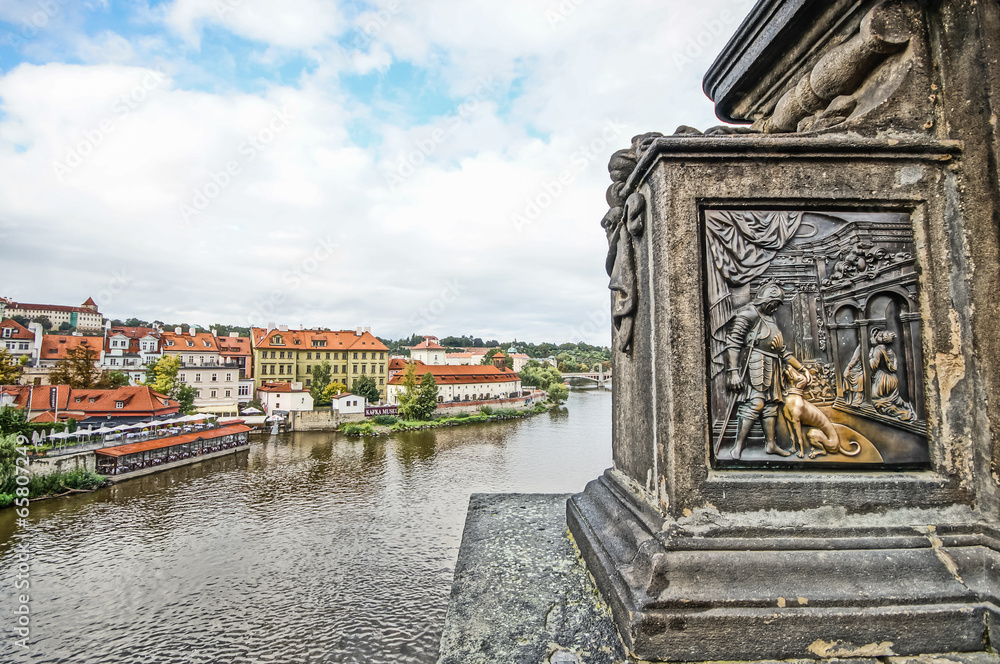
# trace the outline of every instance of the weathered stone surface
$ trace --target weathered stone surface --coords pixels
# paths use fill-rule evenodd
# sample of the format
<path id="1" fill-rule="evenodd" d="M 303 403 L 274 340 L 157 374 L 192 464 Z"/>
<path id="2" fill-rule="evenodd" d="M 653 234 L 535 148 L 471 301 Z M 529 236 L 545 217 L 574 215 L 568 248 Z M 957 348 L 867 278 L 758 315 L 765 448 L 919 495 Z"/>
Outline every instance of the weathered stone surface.
<path id="1" fill-rule="evenodd" d="M 440 664 L 615 664 L 627 660 L 607 607 L 602 603 L 567 533 L 564 516 L 567 495 L 476 494 L 471 499 L 440 651 Z"/>
<path id="2" fill-rule="evenodd" d="M 615 467 L 569 502 L 568 524 L 629 648 L 636 656 L 663 661 L 778 658 L 892 657 L 953 650 L 973 652 L 993 647 L 999 602 L 1000 500 L 1000 195 L 998 113 L 1000 106 L 1000 3 L 960 0 L 929 3 L 904 0 L 761 0 L 705 79 L 722 118 L 754 125 L 743 133 L 681 127 L 674 136 L 638 135 L 627 152 L 635 165 L 615 162 L 610 209 L 602 221 L 609 240 L 615 381 L 613 437 Z M 801 311 L 824 318 L 819 330 L 863 329 L 868 340 L 839 348 L 868 362 L 852 377 L 836 366 L 836 400 L 819 406 L 876 420 L 869 442 L 890 437 L 895 448 L 850 468 L 846 459 L 826 460 L 827 469 L 783 457 L 774 450 L 773 412 L 753 400 L 789 405 L 773 388 L 763 361 L 751 354 L 754 318 L 746 308 L 742 327 L 709 323 L 719 293 L 733 292 L 734 312 L 764 287 L 764 272 L 740 281 L 708 261 L 708 217 L 712 211 L 745 217 L 752 227 L 774 211 L 864 220 L 870 230 L 892 216 L 899 228 L 871 233 L 872 246 L 904 241 L 907 268 L 894 274 L 866 264 L 871 281 L 907 300 L 895 313 L 872 316 L 864 287 L 846 295 L 823 281 L 843 279 L 847 245 L 842 243 L 827 272 L 821 246 L 786 252 L 777 274 L 801 295 L 796 330 L 806 330 Z M 725 412 L 742 405 L 744 424 L 756 417 L 763 432 L 743 460 L 737 443 L 726 460 L 713 450 L 713 425 L 735 442 L 751 440 L 745 426 L 728 435 Z M 772 328 L 764 335 L 780 364 L 805 375 Z M 741 377 L 738 357 L 756 361 L 753 393 L 718 369 Z M 889 319 L 908 326 L 906 346 L 881 326 Z M 818 338 L 805 332 L 788 341 L 795 354 Z M 836 321 L 830 314 L 845 304 L 864 314 Z M 731 356 L 719 363 L 720 330 L 737 341 L 722 340 Z M 779 410 L 791 427 L 803 411 Z M 783 240 L 759 248 L 781 252 Z M 815 266 L 812 285 L 799 278 Z"/>

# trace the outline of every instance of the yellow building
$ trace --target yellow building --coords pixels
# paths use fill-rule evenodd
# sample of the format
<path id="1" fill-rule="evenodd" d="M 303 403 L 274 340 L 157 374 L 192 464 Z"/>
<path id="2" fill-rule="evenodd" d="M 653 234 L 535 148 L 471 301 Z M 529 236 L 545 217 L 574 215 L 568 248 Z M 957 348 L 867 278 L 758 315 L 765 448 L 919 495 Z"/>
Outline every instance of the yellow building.
<path id="1" fill-rule="evenodd" d="M 350 389 L 355 379 L 361 376 L 374 377 L 381 399 L 385 400 L 388 372 L 389 349 L 372 334 L 368 328 L 359 328 L 353 331 L 293 330 L 284 325 L 270 329 L 251 328 L 255 390 L 264 382 L 300 382 L 308 389 L 312 384 L 312 374 L 318 364 L 329 362 L 331 369 L 331 382 L 340 382 Z"/>

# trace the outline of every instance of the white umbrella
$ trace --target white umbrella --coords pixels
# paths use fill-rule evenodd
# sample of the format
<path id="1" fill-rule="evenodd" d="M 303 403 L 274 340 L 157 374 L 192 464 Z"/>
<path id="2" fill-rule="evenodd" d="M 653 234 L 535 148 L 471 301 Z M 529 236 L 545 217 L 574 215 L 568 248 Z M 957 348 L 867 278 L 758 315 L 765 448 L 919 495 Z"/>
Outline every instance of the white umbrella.
<path id="1" fill-rule="evenodd" d="M 246 408 L 241 411 L 242 414 L 249 414 L 253 415 L 258 414 L 262 414 L 263 411 L 251 406 Z"/>
<path id="2" fill-rule="evenodd" d="M 53 433 L 48 436 L 49 439 L 64 439 L 69 437 L 74 434 L 62 432 Z"/>

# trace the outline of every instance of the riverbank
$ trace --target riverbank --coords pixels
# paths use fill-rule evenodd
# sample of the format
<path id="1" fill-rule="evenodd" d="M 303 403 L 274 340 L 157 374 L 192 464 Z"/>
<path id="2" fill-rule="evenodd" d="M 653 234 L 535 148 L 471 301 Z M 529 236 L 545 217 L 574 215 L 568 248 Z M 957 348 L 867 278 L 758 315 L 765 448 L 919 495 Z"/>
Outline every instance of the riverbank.
<path id="1" fill-rule="evenodd" d="M 92 471 L 78 469 L 67 472 L 57 472 L 40 475 L 31 475 L 24 484 L 17 482 L 17 477 L 27 477 L 23 475 L 16 475 L 8 480 L 0 490 L 0 508 L 16 505 L 16 499 L 26 499 L 30 502 L 60 497 L 76 493 L 89 493 L 110 483 L 106 478 Z"/>
<path id="2" fill-rule="evenodd" d="M 417 431 L 474 424 L 527 418 L 550 410 L 555 404 L 537 403 L 531 410 L 505 409 L 494 409 L 487 406 L 481 407 L 479 413 L 462 412 L 452 416 L 446 416 L 426 421 L 415 420 L 411 421 L 401 420 L 391 415 L 376 416 L 367 421 L 342 424 L 337 430 L 344 435 L 355 437 L 371 437 L 384 436 L 400 432 Z"/>

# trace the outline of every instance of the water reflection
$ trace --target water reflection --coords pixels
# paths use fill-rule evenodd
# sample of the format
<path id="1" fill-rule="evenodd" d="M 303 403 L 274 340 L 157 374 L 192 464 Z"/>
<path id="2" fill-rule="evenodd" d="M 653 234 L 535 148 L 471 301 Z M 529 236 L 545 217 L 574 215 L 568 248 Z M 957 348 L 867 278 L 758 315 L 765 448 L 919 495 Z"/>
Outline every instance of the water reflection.
<path id="1" fill-rule="evenodd" d="M 27 662 L 394 662 L 434 662 L 470 492 L 576 492 L 610 465 L 610 394 L 602 391 L 572 392 L 567 409 L 526 420 L 416 432 L 360 441 L 322 432 L 256 438 L 249 451 L 133 480 L 95 493 L 32 504 L 28 540 L 32 546 L 30 650 L 23 652 L 8 639 L 0 642 L 0 661 Z M 5 628 L 14 624 L 16 559 L 11 537 L 18 528 L 12 509 L 0 514 L 0 620 Z"/>

